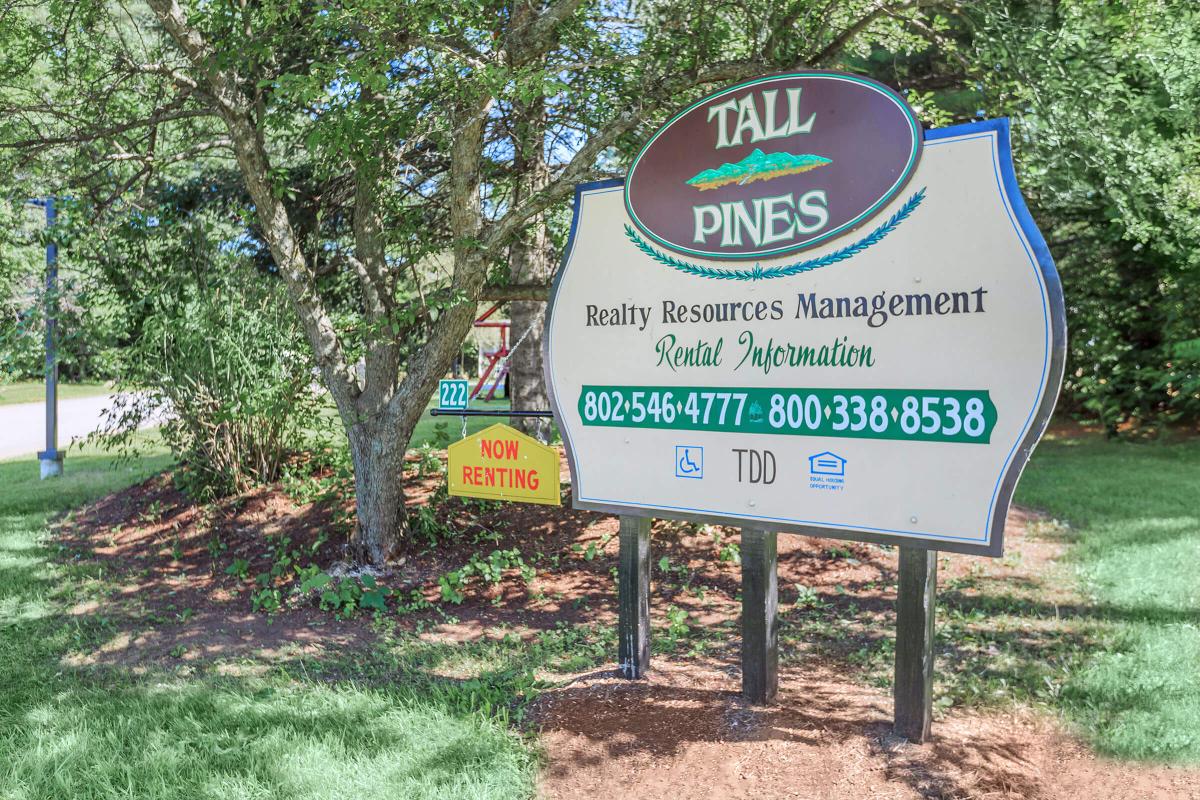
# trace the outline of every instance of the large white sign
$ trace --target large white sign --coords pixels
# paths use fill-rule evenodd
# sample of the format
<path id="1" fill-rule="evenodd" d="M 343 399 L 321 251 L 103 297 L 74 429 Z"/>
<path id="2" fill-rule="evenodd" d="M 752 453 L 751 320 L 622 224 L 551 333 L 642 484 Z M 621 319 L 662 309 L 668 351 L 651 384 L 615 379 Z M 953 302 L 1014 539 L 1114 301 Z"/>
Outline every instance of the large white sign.
<path id="1" fill-rule="evenodd" d="M 1017 479 L 1050 416 L 1061 379 L 1066 335 L 1060 285 L 1044 242 L 1024 206 L 1013 176 L 1006 120 L 926 132 L 920 160 L 905 186 L 856 229 L 803 252 L 733 262 L 670 250 L 630 219 L 622 181 L 579 186 L 571 242 L 554 288 L 545 339 L 547 380 L 570 462 L 576 508 L 715 522 L 992 555 L 1002 553 L 1004 520 Z M 765 238 L 767 219 L 742 216 L 742 227 Z M 697 230 L 713 228 L 704 212 L 696 212 Z"/>

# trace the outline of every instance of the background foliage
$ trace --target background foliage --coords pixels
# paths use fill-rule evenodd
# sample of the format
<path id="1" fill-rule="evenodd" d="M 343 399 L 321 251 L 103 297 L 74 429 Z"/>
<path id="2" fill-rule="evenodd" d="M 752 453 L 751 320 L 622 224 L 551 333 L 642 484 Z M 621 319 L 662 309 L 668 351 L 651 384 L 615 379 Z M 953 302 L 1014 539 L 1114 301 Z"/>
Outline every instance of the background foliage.
<path id="1" fill-rule="evenodd" d="M 1124 423 L 1195 422 L 1200 414 L 1200 315 L 1192 301 L 1200 274 L 1200 40 L 1200 15 L 1194 3 L 1165 0 L 1123 0 L 1119 2 L 1072 1 L 1059 3 L 996 3 L 975 18 L 973 60 L 983 68 L 977 86 L 987 113 L 1014 117 L 1017 166 L 1023 189 L 1051 247 L 1064 282 L 1070 333 L 1069 356 L 1063 407 L 1114 431 Z"/>
<path id="2" fill-rule="evenodd" d="M 621 173 L 646 136 L 676 108 L 707 89 L 697 75 L 738 59 L 762 66 L 817 63 L 872 76 L 902 90 L 927 126 L 942 126 L 984 117 L 1011 116 L 1020 181 L 1064 277 L 1071 337 L 1062 411 L 1109 428 L 1200 419 L 1200 318 L 1191 303 L 1200 264 L 1200 26 L 1194 4 L 1180 0 L 990 0 L 896 5 L 850 0 L 819 8 L 809 2 L 750 2 L 716 8 L 694 3 L 572 3 L 550 38 L 522 54 L 522 3 L 389 4 L 360 0 L 348 5 L 207 4 L 188 19 L 214 47 L 213 67 L 237 76 L 253 107 L 246 112 L 270 161 L 266 179 L 283 204 L 345 365 L 400 380 L 461 298 L 455 264 L 479 257 L 492 284 L 519 280 L 530 229 L 555 264 L 571 214 L 565 195 L 522 224 L 510 214 L 588 154 L 582 177 Z M 279 267 L 225 127 L 150 5 L 73 0 L 59 4 L 7 5 L 0 29 L 8 59 L 0 67 L 0 190 L 10 201 L 0 212 L 0 368 L 9 376 L 41 373 L 41 225 L 22 203 L 29 196 L 71 191 L 63 217 L 63 369 L 68 378 L 122 378 L 127 386 L 170 383 L 174 408 L 221 395 L 214 407 L 261 413 L 275 402 L 256 396 L 257 411 L 242 402 L 251 386 L 266 362 L 221 324 L 226 294 L 245 291 L 246 326 L 278 352 L 295 353 L 295 323 L 266 309 L 268 299 L 284 303 Z M 463 119 L 481 120 L 472 177 L 480 205 L 477 230 L 456 229 L 455 168 L 463 156 Z M 178 378 L 200 363 L 182 342 L 201 339 L 227 378 L 221 391 Z M 386 393 L 339 404 L 347 431 L 381 413 Z M 389 289 L 374 311 L 362 259 L 374 246 Z M 276 392 L 307 368 L 298 356 L 270 378 Z M 369 198 L 379 228 L 365 238 L 357 216 Z"/>
<path id="3" fill-rule="evenodd" d="M 319 403 L 311 354 L 286 303 L 282 282 L 268 269 L 261 269 L 233 237 L 235 228 L 214 209 L 189 207 L 185 212 L 163 200 L 157 207 L 164 216 L 131 215 L 125 223 L 106 231 L 94 258 L 100 270 L 99 281 L 126 312 L 122 346 L 115 370 L 121 397 L 110 414 L 107 439 L 120 447 L 136 441 L 136 429 L 149 419 L 162 420 L 161 435 L 179 463 L 175 479 L 190 493 L 201 498 L 230 494 L 275 480 L 286 457 L 303 445 L 304 431 L 315 429 Z M 130 271 L 123 266 L 136 261 L 145 267 Z"/>

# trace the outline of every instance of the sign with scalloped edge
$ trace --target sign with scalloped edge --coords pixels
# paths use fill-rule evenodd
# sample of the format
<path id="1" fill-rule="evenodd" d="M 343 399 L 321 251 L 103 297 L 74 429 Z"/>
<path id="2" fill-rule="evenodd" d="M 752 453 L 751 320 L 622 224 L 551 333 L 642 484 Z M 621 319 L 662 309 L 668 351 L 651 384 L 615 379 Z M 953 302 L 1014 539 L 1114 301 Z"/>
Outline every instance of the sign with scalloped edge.
<path id="1" fill-rule="evenodd" d="M 913 174 L 864 221 L 801 251 L 770 255 L 691 253 L 650 224 L 630 217 L 630 183 L 609 180 L 577 187 L 571 239 L 553 289 L 544 342 L 546 380 L 572 472 L 574 507 L 605 512 L 692 520 L 995 556 L 1003 553 L 1003 525 L 1019 475 L 1049 421 L 1062 380 L 1066 338 L 1062 291 L 1054 264 L 1016 186 L 1006 119 L 925 131 Z M 736 226 L 743 242 L 783 232 L 798 195 L 819 189 L 831 198 L 856 180 L 853 170 L 837 176 L 817 168 L 748 180 L 741 209 L 716 215 Z M 739 121 L 743 92 L 761 91 L 752 85 L 688 110 L 709 125 L 710 139 L 684 154 L 694 163 L 720 153 L 740 128 L 749 146 L 756 123 Z M 872 121 L 853 117 L 854 107 L 817 106 L 815 119 L 804 111 L 805 87 L 795 119 L 816 133 L 837 113 L 843 131 Z M 759 128 L 764 135 L 792 118 L 781 104 L 770 121 L 759 96 Z M 706 230 L 717 224 L 713 212 L 685 208 L 681 217 Z M 711 190 L 685 186 L 702 206 Z M 719 109 L 732 96 L 733 112 Z M 786 83 L 773 100 L 784 102 Z"/>

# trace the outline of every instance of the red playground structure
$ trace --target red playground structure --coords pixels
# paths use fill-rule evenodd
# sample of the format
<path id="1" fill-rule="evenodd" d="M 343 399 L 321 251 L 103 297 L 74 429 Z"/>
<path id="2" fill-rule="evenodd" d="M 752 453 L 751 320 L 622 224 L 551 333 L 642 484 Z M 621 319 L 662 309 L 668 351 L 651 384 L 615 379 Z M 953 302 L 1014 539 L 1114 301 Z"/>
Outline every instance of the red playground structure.
<path id="1" fill-rule="evenodd" d="M 486 400 L 494 400 L 497 390 L 506 379 L 509 371 L 507 361 L 510 350 L 508 345 L 509 321 L 505 320 L 488 321 L 491 316 L 503 305 L 497 303 L 475 320 L 474 328 L 498 328 L 500 340 L 499 345 L 495 350 L 485 351 L 481 354 L 487 359 L 487 365 L 471 393 L 470 399 L 478 399 L 497 364 L 501 365 L 485 397 Z"/>

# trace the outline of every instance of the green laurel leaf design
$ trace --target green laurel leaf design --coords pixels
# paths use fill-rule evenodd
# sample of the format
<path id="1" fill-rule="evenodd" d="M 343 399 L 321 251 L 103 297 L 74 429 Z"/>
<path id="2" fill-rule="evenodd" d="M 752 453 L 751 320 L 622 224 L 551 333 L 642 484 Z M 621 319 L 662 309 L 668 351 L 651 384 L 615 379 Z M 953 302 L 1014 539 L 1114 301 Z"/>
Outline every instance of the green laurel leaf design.
<path id="1" fill-rule="evenodd" d="M 790 276 L 815 270 L 850 258 L 879 243 L 915 211 L 925 197 L 924 187 L 908 199 L 889 219 L 866 236 L 846 247 L 817 258 L 764 269 L 757 263 L 751 269 L 731 269 L 710 267 L 683 260 L 656 249 L 643 239 L 629 224 L 625 224 L 626 235 L 639 250 L 660 263 L 682 272 L 700 277 L 719 280 L 755 281 Z"/>

